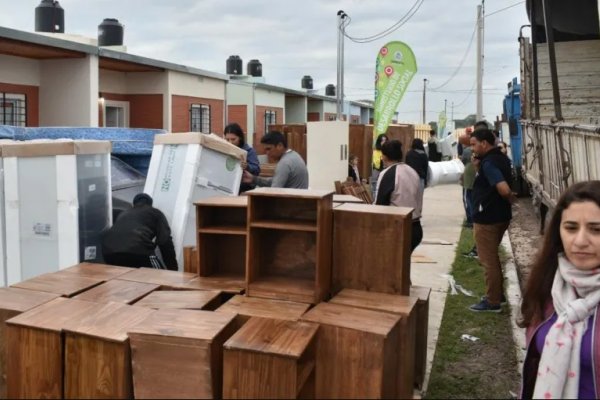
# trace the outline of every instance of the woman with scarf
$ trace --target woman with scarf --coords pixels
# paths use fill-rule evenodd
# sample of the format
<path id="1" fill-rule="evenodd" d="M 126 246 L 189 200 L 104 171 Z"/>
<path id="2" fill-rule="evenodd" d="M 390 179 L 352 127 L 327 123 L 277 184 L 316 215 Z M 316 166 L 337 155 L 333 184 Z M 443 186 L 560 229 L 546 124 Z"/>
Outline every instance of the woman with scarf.
<path id="1" fill-rule="evenodd" d="M 527 351 L 523 369 L 522 398 L 543 398 L 547 399 L 562 398 L 600 398 L 600 316 L 598 312 L 600 300 L 600 181 L 589 181 L 574 184 L 565 191 L 559 200 L 545 235 L 543 245 L 532 268 L 523 297 L 521 326 L 527 328 Z"/>

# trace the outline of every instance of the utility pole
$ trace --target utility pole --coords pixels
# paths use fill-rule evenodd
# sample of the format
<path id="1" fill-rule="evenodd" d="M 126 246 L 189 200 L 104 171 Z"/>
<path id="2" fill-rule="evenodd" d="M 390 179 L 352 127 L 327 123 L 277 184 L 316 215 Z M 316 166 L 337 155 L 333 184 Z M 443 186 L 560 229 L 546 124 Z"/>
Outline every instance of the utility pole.
<path id="1" fill-rule="evenodd" d="M 345 18 L 347 15 L 343 10 L 339 10 L 337 14 L 338 18 L 338 36 L 337 59 L 337 90 L 336 107 L 337 119 L 338 121 L 342 120 L 344 91 L 344 54 Z"/>
<path id="2" fill-rule="evenodd" d="M 477 121 L 481 120 L 483 115 L 482 96 L 483 72 L 483 41 L 484 28 L 483 9 L 483 0 L 482 4 L 477 6 L 477 75 L 477 106 L 476 117 Z"/>
<path id="3" fill-rule="evenodd" d="M 426 122 L 426 88 L 427 78 L 423 79 L 423 97 L 422 114 L 422 123 L 425 124 Z"/>
<path id="4" fill-rule="evenodd" d="M 444 102 L 444 113 L 446 116 L 447 112 L 447 99 L 445 99 Z"/>
<path id="5" fill-rule="evenodd" d="M 452 129 L 453 131 L 455 127 L 454 118 L 454 102 L 452 102 L 451 105 L 451 119 L 452 125 Z"/>

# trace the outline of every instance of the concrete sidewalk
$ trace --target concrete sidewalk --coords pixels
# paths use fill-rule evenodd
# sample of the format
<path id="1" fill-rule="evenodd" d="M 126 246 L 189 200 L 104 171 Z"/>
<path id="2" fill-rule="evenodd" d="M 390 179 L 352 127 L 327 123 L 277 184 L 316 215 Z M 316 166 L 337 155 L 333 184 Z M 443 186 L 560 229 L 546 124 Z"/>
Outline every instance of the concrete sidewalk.
<path id="1" fill-rule="evenodd" d="M 430 298 L 427 367 L 423 390 L 425 394 L 428 385 L 431 369 L 445 303 L 448 286 L 448 280 L 441 276 L 450 272 L 452 263 L 455 257 L 455 249 L 460 237 L 464 215 L 464 210 L 462 202 L 462 189 L 459 184 L 436 186 L 425 190 L 422 223 L 424 236 L 423 241 L 414 251 L 413 255 L 423 255 L 435 261 L 435 263 L 412 263 L 411 268 L 411 280 L 414 285 L 430 287 L 432 290 Z"/>

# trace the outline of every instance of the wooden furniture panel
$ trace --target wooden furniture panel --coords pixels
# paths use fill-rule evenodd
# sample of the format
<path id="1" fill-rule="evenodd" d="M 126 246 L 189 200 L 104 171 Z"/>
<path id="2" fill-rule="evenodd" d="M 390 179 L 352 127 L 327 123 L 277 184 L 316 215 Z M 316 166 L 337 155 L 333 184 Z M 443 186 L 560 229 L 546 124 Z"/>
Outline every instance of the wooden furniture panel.
<path id="1" fill-rule="evenodd" d="M 115 302 L 127 304 L 132 304 L 160 287 L 160 285 L 145 283 L 115 279 L 101 284 L 89 290 L 74 296 L 75 299 L 89 301 L 99 303 L 104 303 Z"/>
<path id="2" fill-rule="evenodd" d="M 279 189 L 263 188 L 249 191 L 247 253 L 246 267 L 247 295 L 253 297 L 261 297 L 309 303 L 317 303 L 329 296 L 331 272 L 332 192 L 319 190 Z"/>
<path id="3" fill-rule="evenodd" d="M 126 273 L 131 271 L 131 268 L 101 264 L 84 262 L 59 271 L 63 273 L 73 273 L 80 276 L 98 279 L 105 281 L 117 278 Z"/>
<path id="4" fill-rule="evenodd" d="M 315 339 L 318 328 L 318 324 L 253 317 L 224 344 L 224 355 L 223 398 L 300 398 L 314 398 Z"/>
<path id="5" fill-rule="evenodd" d="M 411 147 L 412 141 L 415 137 L 415 126 L 410 124 L 390 124 L 387 129 L 386 134 L 390 140 L 397 140 L 401 142 L 402 146 L 403 154 L 406 154 Z"/>
<path id="6" fill-rule="evenodd" d="M 396 394 L 397 398 L 411 398 L 413 395 L 413 390 L 415 379 L 415 356 L 417 305 L 418 298 L 414 297 L 405 296 L 362 291 L 351 289 L 344 289 L 330 300 L 330 303 L 348 306 L 368 309 L 396 314 L 401 316 L 398 344 L 397 390 Z"/>
<path id="7" fill-rule="evenodd" d="M 274 124 L 269 126 L 269 131 L 275 130 L 283 133 L 286 138 L 288 147 L 289 148 L 299 153 L 299 154 L 303 159 L 306 163 L 307 157 L 306 142 L 306 138 L 307 128 L 306 124 Z"/>
<path id="8" fill-rule="evenodd" d="M 245 278 L 241 278 L 235 274 L 235 276 L 221 275 L 222 276 L 201 277 L 197 277 L 186 283 L 181 285 L 174 285 L 173 289 L 194 290 L 218 290 L 228 295 L 242 294 L 245 290 L 246 285 L 245 282 Z"/>
<path id="9" fill-rule="evenodd" d="M 151 293 L 134 304 L 137 306 L 155 309 L 179 309 L 202 310 L 215 310 L 221 303 L 221 298 L 222 292 L 218 291 L 188 290 L 164 290 Z"/>
<path id="10" fill-rule="evenodd" d="M 11 287 L 58 294 L 64 297 L 72 297 L 79 293 L 98 285 L 104 281 L 102 279 L 92 278 L 79 275 L 75 273 L 63 273 L 59 272 L 43 274 L 27 280 L 11 285 Z"/>
<path id="11" fill-rule="evenodd" d="M 66 398 L 115 398 L 128 399 L 133 397 L 130 349 L 127 333 L 130 328 L 142 321 L 155 311 L 153 310 L 116 303 L 96 304 L 84 317 L 77 320 L 72 319 L 65 323 L 65 372 L 64 385 Z"/>
<path id="12" fill-rule="evenodd" d="M 132 362 L 135 398 L 170 398 L 181 399 L 220 398 L 222 392 L 223 344 L 235 331 L 234 316 L 230 315 L 205 311 L 175 310 L 161 309 L 129 331 L 132 353 Z"/>
<path id="13" fill-rule="evenodd" d="M 398 357 L 397 348 L 401 317 L 395 314 L 328 303 L 320 303 L 303 316 L 302 320 L 320 324 L 317 342 L 315 394 L 316 398 L 396 398 L 396 389 Z"/>
<path id="14" fill-rule="evenodd" d="M 371 175 L 371 170 L 373 146 L 374 141 L 373 138 L 373 125 L 351 124 L 349 126 L 349 154 L 358 156 L 359 160 L 359 164 L 358 166 L 361 178 L 369 179 Z"/>
<path id="15" fill-rule="evenodd" d="M 344 204 L 334 209 L 333 262 L 333 294 L 344 288 L 408 295 L 410 283 L 410 248 L 412 225 L 412 209 L 407 208 L 354 204 Z"/>
<path id="16" fill-rule="evenodd" d="M 353 195 L 341 194 L 334 194 L 333 196 L 333 200 L 334 202 L 343 203 L 357 203 L 361 204 L 365 201 Z"/>
<path id="17" fill-rule="evenodd" d="M 184 266 L 184 272 L 189 273 L 198 274 L 198 259 L 197 251 L 196 247 L 188 246 L 183 248 Z"/>
<path id="18" fill-rule="evenodd" d="M 8 398 L 63 398 L 64 340 L 62 333 L 62 329 L 69 320 L 83 318 L 95 305 L 94 303 L 59 297 L 6 321 L 7 357 L 7 392 Z"/>
<path id="19" fill-rule="evenodd" d="M 420 389 L 423 387 L 427 364 L 428 329 L 429 307 L 429 301 L 431 289 L 427 287 L 417 286 L 411 286 L 410 291 L 410 296 L 418 298 L 416 309 L 416 332 L 415 355 L 415 386 Z"/>
<path id="20" fill-rule="evenodd" d="M 299 320 L 304 313 L 308 310 L 310 304 L 259 298 L 236 295 L 214 311 L 219 312 L 228 313 L 237 315 L 236 320 L 239 328 L 252 317 L 259 317 L 284 320 L 290 320 L 294 321 Z"/>
<path id="21" fill-rule="evenodd" d="M 47 302 L 59 297 L 59 295 L 50 293 L 40 292 L 33 291 L 15 288 L 0 288 L 0 398 L 7 398 L 6 383 L 6 355 L 7 351 L 6 340 L 6 326 L 5 321 Z"/>
<path id="22" fill-rule="evenodd" d="M 198 276 L 195 274 L 177 271 L 163 270 L 148 268 L 139 268 L 137 269 L 133 269 L 132 271 L 120 276 L 119 279 L 138 282 L 160 285 L 162 287 L 178 287 L 187 284 Z"/>

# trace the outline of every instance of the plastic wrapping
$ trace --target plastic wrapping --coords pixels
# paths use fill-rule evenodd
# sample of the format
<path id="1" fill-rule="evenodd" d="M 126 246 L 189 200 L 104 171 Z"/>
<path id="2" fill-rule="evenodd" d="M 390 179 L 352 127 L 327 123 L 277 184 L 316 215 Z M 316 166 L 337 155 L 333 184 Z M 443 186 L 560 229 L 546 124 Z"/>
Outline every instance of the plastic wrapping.
<path id="1" fill-rule="evenodd" d="M 464 171 L 464 164 L 458 159 L 454 159 L 449 161 L 433 162 L 429 162 L 428 181 L 428 187 L 435 186 L 441 184 L 458 184 L 460 177 Z"/>

